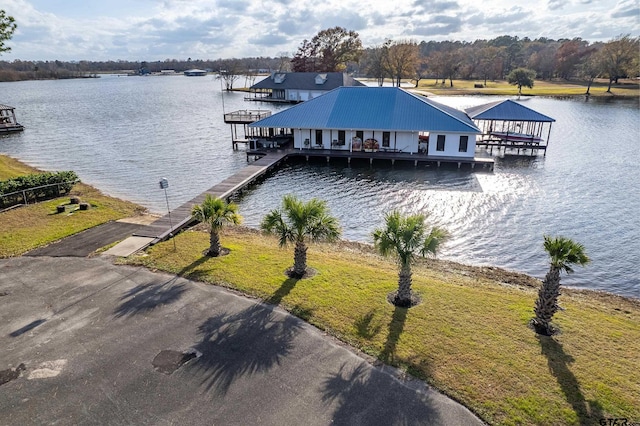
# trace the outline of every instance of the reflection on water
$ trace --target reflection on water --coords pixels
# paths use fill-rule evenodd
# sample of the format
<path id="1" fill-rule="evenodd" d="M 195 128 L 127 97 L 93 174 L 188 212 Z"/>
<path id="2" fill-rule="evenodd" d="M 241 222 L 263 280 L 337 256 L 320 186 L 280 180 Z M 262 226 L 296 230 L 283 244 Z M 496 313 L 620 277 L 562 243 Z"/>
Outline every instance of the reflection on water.
<path id="1" fill-rule="evenodd" d="M 380 225 L 384 214 L 395 207 L 407 212 L 430 212 L 430 220 L 451 230 L 452 239 L 442 250 L 441 257 L 473 264 L 496 265 L 544 277 L 548 262 L 542 247 L 542 235 L 563 235 L 585 244 L 593 264 L 562 280 L 567 284 L 640 297 L 640 280 L 635 272 L 640 254 L 640 226 L 639 153 L 640 115 L 637 101 L 608 103 L 529 98 L 525 105 L 556 119 L 547 156 L 498 155 L 494 173 L 444 167 L 408 166 L 339 162 L 291 162 L 237 198 L 246 224 L 257 227 L 264 213 L 280 205 L 281 196 L 291 192 L 305 199 L 317 197 L 327 200 L 333 213 L 341 220 L 345 238 L 371 243 L 371 230 Z M 164 193 L 157 187 L 161 176 L 169 179 L 169 200 L 173 209 L 247 165 L 244 151 L 232 151 L 229 127 L 223 123 L 220 84 L 211 78 L 177 77 L 107 77 L 102 79 L 0 83 L 2 102 L 16 107 L 19 121 L 27 127 L 24 133 L 0 138 L 0 151 L 48 170 L 73 169 L 86 182 L 97 186 L 110 194 L 129 199 L 160 213 L 165 210 Z M 224 94 L 225 111 L 262 108 L 278 109 L 287 107 L 244 102 L 242 93 Z M 497 99 L 484 97 L 435 97 L 437 101 L 462 109 Z"/>

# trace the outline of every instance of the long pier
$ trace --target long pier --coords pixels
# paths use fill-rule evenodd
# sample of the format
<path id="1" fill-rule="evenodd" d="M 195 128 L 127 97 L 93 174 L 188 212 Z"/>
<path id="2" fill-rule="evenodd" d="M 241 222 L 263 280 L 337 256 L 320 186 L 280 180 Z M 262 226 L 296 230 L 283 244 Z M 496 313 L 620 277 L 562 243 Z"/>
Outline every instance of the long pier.
<path id="1" fill-rule="evenodd" d="M 248 165 L 231 176 L 175 209 L 171 213 L 161 217 L 149 225 L 142 228 L 133 235 L 140 237 L 153 238 L 152 244 L 163 240 L 167 238 L 172 234 L 188 226 L 194 222 L 191 213 L 193 206 L 202 203 L 207 195 L 227 199 L 237 192 L 248 186 L 259 177 L 265 174 L 286 158 L 288 152 L 271 152 L 258 160 Z"/>
<path id="2" fill-rule="evenodd" d="M 423 154 L 415 154 L 395 152 L 380 152 L 372 153 L 332 150 L 310 149 L 303 150 L 293 149 L 283 150 L 269 149 L 265 150 L 247 150 L 247 159 L 252 156 L 258 159 L 214 186 L 148 225 L 142 226 L 130 237 L 107 251 L 106 254 L 121 256 L 127 256 L 158 242 L 165 240 L 194 222 L 191 213 L 193 206 L 202 203 L 207 195 L 221 198 L 227 200 L 234 194 L 248 186 L 261 176 L 265 174 L 289 157 L 306 157 L 307 161 L 311 157 L 325 157 L 328 163 L 331 158 L 346 158 L 349 163 L 352 158 L 360 160 L 367 159 L 372 164 L 374 160 L 378 161 L 382 160 L 391 161 L 411 162 L 416 166 L 420 163 L 435 163 L 439 166 L 443 163 L 457 163 L 458 169 L 463 164 L 469 165 L 474 169 L 476 165 L 493 170 L 494 160 L 490 158 L 429 157 Z"/>

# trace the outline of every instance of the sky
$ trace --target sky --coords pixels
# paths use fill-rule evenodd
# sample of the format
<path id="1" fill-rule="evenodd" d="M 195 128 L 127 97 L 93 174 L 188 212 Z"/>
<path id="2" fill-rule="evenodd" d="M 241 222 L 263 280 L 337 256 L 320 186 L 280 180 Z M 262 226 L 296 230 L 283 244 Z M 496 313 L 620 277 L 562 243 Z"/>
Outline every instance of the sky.
<path id="1" fill-rule="evenodd" d="M 19 27 L 7 44 L 13 50 L 0 56 L 0 60 L 34 60 L 91 61 L 114 60 L 149 61 L 172 59 L 209 59 L 293 55 L 304 39 L 310 39 L 320 30 L 337 26 L 358 32 L 364 47 L 371 47 L 382 44 L 386 39 L 424 41 L 491 39 L 501 35 L 535 38 L 544 37 L 554 39 L 579 37 L 590 42 L 607 41 L 624 34 L 640 35 L 640 0 L 332 0 L 8 0 L 0 0 L 0 8 L 15 19 Z"/>

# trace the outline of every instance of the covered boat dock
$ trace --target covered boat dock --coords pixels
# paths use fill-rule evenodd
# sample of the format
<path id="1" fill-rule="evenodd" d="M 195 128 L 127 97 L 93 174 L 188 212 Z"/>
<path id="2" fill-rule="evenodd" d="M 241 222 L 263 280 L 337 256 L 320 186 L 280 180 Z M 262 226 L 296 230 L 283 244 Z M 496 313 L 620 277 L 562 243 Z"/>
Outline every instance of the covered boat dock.
<path id="1" fill-rule="evenodd" d="M 494 148 L 508 150 L 516 150 L 518 154 L 524 153 L 537 154 L 540 150 L 546 155 L 552 124 L 556 120 L 535 111 L 513 100 L 507 99 L 469 108 L 464 110 L 482 132 L 476 142 L 476 146 L 483 146 L 493 151 Z"/>
<path id="2" fill-rule="evenodd" d="M 18 123 L 15 113 L 15 108 L 10 106 L 0 104 L 0 134 L 5 133 L 24 131 L 24 127 Z"/>

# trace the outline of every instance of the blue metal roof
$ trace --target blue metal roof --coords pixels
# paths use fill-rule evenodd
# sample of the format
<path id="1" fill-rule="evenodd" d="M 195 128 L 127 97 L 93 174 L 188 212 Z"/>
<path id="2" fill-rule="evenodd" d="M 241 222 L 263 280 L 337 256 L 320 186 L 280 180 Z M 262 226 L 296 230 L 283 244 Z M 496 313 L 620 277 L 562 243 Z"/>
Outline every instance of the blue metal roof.
<path id="1" fill-rule="evenodd" d="M 469 117 L 463 112 L 420 96 L 415 95 L 396 87 L 339 87 L 327 93 L 251 124 L 252 127 L 327 129 L 350 130 L 354 129 L 365 130 L 398 131 L 436 131 L 460 133 L 481 133 Z"/>
<path id="2" fill-rule="evenodd" d="M 517 121 L 548 122 L 555 122 L 555 119 L 537 112 L 512 100 L 504 100 L 490 103 L 469 108 L 465 110 L 471 119 L 481 120 Z"/>

